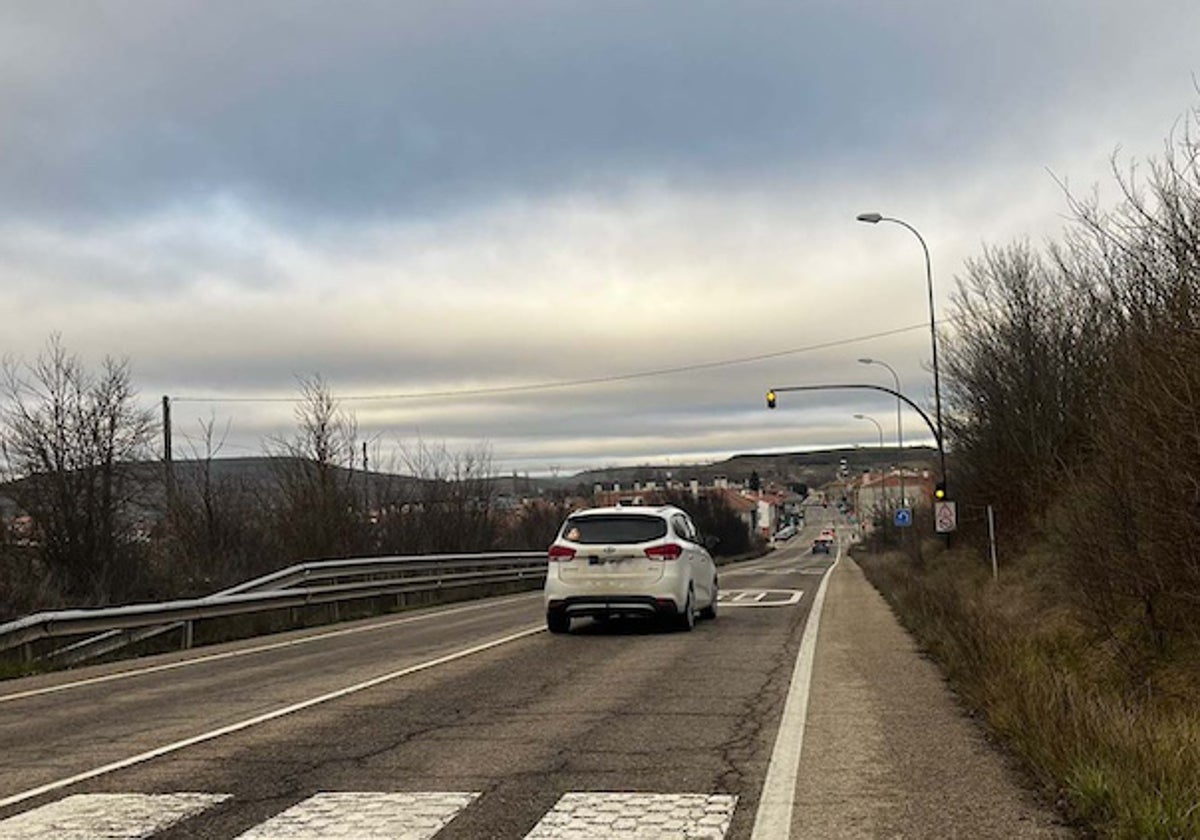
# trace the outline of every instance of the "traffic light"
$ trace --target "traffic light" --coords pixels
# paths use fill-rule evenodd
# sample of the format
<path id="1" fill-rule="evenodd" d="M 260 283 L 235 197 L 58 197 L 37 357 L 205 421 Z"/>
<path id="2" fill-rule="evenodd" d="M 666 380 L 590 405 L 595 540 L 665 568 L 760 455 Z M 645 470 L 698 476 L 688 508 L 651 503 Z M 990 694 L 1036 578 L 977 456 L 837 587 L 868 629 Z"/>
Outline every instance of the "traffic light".
<path id="1" fill-rule="evenodd" d="M 946 499 L 946 484 L 944 481 L 940 481 L 935 485 L 934 492 L 934 498 L 939 501 Z"/>
<path id="2" fill-rule="evenodd" d="M 772 409 L 776 408 L 776 395 L 774 390 L 769 390 L 766 395 L 768 409 Z"/>

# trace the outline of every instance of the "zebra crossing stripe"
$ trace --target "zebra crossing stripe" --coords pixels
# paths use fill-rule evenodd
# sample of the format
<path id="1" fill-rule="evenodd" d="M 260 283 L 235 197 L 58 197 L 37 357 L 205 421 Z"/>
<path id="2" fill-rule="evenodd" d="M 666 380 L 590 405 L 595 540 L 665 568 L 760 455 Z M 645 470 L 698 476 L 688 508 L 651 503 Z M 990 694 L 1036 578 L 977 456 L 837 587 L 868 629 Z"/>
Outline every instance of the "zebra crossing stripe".
<path id="1" fill-rule="evenodd" d="M 736 796 L 726 795 L 628 793 L 566 793 L 527 836 L 524 840 L 635 840 L 639 838 L 677 838 L 681 840 L 722 840 L 728 831 L 737 800 Z"/>
<path id="2" fill-rule="evenodd" d="M 239 836 L 238 840 L 324 840 L 328 838 L 352 838 L 356 840 L 430 840 L 459 813 L 478 797 L 478 793 L 443 792 L 381 793 L 319 793 Z"/>
<path id="3" fill-rule="evenodd" d="M 170 794 L 99 794 L 75 795 L 0 821 L 0 840 L 143 840 L 230 797 L 199 793 L 174 793 Z"/>
<path id="4" fill-rule="evenodd" d="M 320 792 L 239 835 L 238 840 L 329 840 L 336 837 L 357 840 L 433 840 L 455 817 L 482 795 L 474 792 Z M 738 800 L 735 795 L 574 792 L 564 794 L 524 840 L 646 840 L 651 837 L 677 840 L 724 840 Z M 145 840 L 231 797 L 225 794 L 175 793 L 171 794 L 96 794 L 74 795 L 0 821 L 0 840 Z"/>

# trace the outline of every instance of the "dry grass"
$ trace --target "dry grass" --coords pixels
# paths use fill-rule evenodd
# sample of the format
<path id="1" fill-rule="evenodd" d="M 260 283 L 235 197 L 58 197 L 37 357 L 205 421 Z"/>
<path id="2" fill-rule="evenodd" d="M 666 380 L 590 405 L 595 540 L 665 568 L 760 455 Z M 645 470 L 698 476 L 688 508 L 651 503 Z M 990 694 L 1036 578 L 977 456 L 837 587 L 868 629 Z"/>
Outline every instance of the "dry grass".
<path id="1" fill-rule="evenodd" d="M 865 555 L 858 558 L 868 576 L 931 655 L 936 658 L 965 700 L 982 714 L 994 732 L 1020 757 L 1047 794 L 1098 836 L 1118 840 L 1175 840 L 1200 837 L 1200 677 L 1188 659 L 1158 662 L 1152 672 L 1131 673 L 1125 662 L 1054 596 L 1053 581 L 1042 578 L 1036 558 L 1027 558 L 1023 568 L 1009 568 L 997 584 L 972 557 L 952 553 L 936 555 L 918 571 L 901 555 Z"/>

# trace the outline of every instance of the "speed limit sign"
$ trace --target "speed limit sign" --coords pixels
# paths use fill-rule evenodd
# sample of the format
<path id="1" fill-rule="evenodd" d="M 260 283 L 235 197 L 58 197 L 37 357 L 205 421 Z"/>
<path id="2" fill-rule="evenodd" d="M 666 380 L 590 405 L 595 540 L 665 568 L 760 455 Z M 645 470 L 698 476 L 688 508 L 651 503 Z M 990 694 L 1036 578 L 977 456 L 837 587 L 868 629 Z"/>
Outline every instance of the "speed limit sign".
<path id="1" fill-rule="evenodd" d="M 935 519 L 935 527 L 937 533 L 949 533 L 956 530 L 957 522 L 956 503 L 952 501 L 940 501 L 935 503 L 934 507 Z"/>

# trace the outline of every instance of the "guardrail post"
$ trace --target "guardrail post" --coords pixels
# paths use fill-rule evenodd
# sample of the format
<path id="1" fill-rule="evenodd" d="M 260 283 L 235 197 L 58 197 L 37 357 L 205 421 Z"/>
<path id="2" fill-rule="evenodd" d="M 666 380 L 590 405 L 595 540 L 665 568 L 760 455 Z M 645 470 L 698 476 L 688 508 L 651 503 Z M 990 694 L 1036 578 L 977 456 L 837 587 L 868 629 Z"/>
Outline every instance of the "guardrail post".
<path id="1" fill-rule="evenodd" d="M 194 622 L 189 620 L 185 622 L 184 621 L 183 630 L 182 650 L 189 650 L 193 647 L 194 641 Z"/>
<path id="2" fill-rule="evenodd" d="M 22 661 L 26 664 L 30 664 L 33 660 L 33 648 L 31 642 L 24 642 L 21 646 L 21 653 Z"/>
<path id="3" fill-rule="evenodd" d="M 338 622 L 340 619 L 339 603 L 336 601 L 330 601 L 331 611 L 331 618 L 333 622 Z"/>

